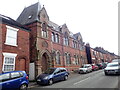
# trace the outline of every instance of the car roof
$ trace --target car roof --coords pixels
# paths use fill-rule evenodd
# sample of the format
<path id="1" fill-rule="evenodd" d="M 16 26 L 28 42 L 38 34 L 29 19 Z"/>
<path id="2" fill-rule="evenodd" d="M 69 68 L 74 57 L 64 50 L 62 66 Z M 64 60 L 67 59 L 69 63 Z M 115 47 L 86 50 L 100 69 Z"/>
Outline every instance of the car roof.
<path id="1" fill-rule="evenodd" d="M 62 67 L 61 67 L 58 67 L 54 68 L 49 68 L 52 69 L 67 69 Z"/>
<path id="2" fill-rule="evenodd" d="M 118 62 L 110 62 L 112 63 L 108 63 L 108 65 L 111 64 L 118 64 Z"/>
<path id="3" fill-rule="evenodd" d="M 120 59 L 113 59 L 112 62 L 114 62 L 119 61 L 120 63 Z"/>
<path id="4" fill-rule="evenodd" d="M 8 71 L 10 72 L 6 72 L 0 73 L 0 75 L 3 74 L 5 74 L 15 72 L 24 72 L 22 71 Z"/>

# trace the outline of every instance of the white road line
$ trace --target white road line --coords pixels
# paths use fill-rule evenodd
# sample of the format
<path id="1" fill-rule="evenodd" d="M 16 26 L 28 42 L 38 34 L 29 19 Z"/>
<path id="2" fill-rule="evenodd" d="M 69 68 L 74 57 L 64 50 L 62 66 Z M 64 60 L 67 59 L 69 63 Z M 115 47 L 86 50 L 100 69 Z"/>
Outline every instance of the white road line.
<path id="1" fill-rule="evenodd" d="M 74 85 L 78 84 L 90 78 L 90 77 L 87 78 L 82 80 L 73 84 Z"/>

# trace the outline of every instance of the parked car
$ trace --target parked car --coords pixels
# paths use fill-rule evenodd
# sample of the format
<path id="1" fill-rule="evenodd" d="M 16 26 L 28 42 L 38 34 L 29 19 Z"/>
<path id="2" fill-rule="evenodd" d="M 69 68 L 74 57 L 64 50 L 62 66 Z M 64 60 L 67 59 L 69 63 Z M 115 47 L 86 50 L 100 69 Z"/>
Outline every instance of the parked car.
<path id="1" fill-rule="evenodd" d="M 67 80 L 69 75 L 69 72 L 64 68 L 49 68 L 49 69 L 44 72 L 44 73 L 39 75 L 36 79 L 37 84 L 46 84 L 50 85 L 57 81 L 63 80 Z"/>
<path id="2" fill-rule="evenodd" d="M 92 66 L 92 70 L 94 71 L 99 69 L 99 67 L 95 64 L 91 64 Z"/>
<path id="3" fill-rule="evenodd" d="M 109 62 L 107 66 L 104 70 L 105 75 L 114 74 L 120 74 L 120 64 L 117 62 L 111 62 L 110 64 Z"/>
<path id="4" fill-rule="evenodd" d="M 119 62 L 120 64 L 120 59 L 113 59 L 112 62 Z"/>
<path id="5" fill-rule="evenodd" d="M 6 90 L 12 90 L 17 89 L 22 90 L 26 90 L 28 86 L 29 80 L 28 82 L 28 77 L 25 71 L 12 71 L 8 72 L 2 73 L 0 75 L 0 87 L 1 85 L 3 90 L 5 89 Z"/>
<path id="6" fill-rule="evenodd" d="M 106 62 L 101 62 L 103 63 L 99 63 L 101 67 L 101 69 L 102 69 L 106 68 L 107 64 Z M 98 65 L 98 64 L 97 63 L 97 65 Z"/>
<path id="7" fill-rule="evenodd" d="M 106 68 L 107 64 L 108 63 L 102 62 L 101 65 L 102 63 L 103 69 Z"/>
<path id="8" fill-rule="evenodd" d="M 78 72 L 79 74 L 82 73 L 87 73 L 92 71 L 92 66 L 89 64 L 84 64 L 81 68 L 80 67 Z"/>
<path id="9" fill-rule="evenodd" d="M 101 63 L 97 63 L 99 64 L 95 64 L 97 65 L 99 69 L 102 69 L 103 67 Z"/>

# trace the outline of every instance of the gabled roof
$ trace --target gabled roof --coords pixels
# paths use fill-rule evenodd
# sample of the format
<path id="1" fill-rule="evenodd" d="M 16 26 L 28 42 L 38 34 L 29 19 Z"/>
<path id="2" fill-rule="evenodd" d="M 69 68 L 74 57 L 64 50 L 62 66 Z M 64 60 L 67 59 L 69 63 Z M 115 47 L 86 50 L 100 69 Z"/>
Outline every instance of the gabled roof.
<path id="1" fill-rule="evenodd" d="M 39 2 L 37 3 L 36 3 L 32 5 L 25 8 L 24 9 L 20 15 L 17 19 L 17 23 L 18 22 L 24 25 L 25 24 L 27 24 L 35 21 L 39 21 L 38 17 L 39 15 L 40 9 L 41 11 L 41 6 Z"/>
<path id="2" fill-rule="evenodd" d="M 81 38 L 81 36 L 80 32 L 77 33 L 73 35 L 77 40 L 80 35 Z"/>
<path id="3" fill-rule="evenodd" d="M 23 30 L 29 31 L 31 30 L 17 22 L 11 18 L 0 14 L 0 23 L 3 23 L 14 27 L 21 28 Z"/>

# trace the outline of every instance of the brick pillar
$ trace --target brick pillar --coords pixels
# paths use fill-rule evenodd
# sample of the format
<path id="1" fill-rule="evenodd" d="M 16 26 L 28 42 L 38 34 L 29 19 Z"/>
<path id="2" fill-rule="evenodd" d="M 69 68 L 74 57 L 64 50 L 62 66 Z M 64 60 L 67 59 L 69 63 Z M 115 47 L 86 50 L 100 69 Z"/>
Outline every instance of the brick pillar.
<path id="1" fill-rule="evenodd" d="M 39 59 L 38 61 L 35 61 L 35 76 L 36 76 L 42 73 L 41 67 L 42 69 L 42 67 L 40 63 L 41 63 Z"/>
<path id="2" fill-rule="evenodd" d="M 2 42 L 3 44 L 2 39 L 2 25 L 0 23 L 0 74 L 2 71 L 2 66 L 3 62 L 2 59 L 3 61 L 2 56 Z M 1 23 L 1 19 L 0 21 Z"/>

